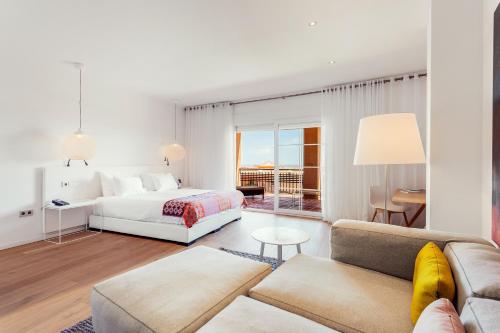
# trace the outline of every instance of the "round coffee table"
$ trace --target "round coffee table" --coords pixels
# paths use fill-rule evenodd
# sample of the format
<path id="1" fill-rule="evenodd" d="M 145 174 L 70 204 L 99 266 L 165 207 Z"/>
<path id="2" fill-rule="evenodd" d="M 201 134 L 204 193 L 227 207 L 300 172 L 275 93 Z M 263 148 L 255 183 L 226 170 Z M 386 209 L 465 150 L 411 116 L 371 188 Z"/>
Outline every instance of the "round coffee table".
<path id="1" fill-rule="evenodd" d="M 281 264 L 282 262 L 282 246 L 289 245 L 296 245 L 298 253 L 301 253 L 301 244 L 307 242 L 310 238 L 309 234 L 301 230 L 289 228 L 281 227 L 269 227 L 256 230 L 250 235 L 257 241 L 261 242 L 260 255 L 262 259 L 264 252 L 265 244 L 277 245 L 278 249 L 278 263 Z"/>

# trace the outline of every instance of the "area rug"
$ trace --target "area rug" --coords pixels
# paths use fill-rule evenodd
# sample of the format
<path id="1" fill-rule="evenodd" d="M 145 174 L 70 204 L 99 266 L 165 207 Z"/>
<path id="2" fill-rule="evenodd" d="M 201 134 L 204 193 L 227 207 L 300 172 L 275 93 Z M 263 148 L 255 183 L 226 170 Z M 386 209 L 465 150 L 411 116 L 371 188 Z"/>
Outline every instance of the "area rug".
<path id="1" fill-rule="evenodd" d="M 73 326 L 62 331 L 60 332 L 63 333 L 94 333 L 93 327 L 92 324 L 92 318 L 90 317 L 80 322 L 79 322 Z"/>
<path id="2" fill-rule="evenodd" d="M 245 252 L 236 251 L 224 248 L 219 249 L 228 253 L 250 259 L 261 262 L 267 263 L 271 265 L 273 271 L 281 265 L 276 258 L 266 257 L 262 258 L 258 255 Z M 94 333 L 92 325 L 92 318 L 91 317 L 79 322 L 71 327 L 65 329 L 60 333 Z"/>
<path id="3" fill-rule="evenodd" d="M 261 258 L 259 255 L 253 254 L 250 253 L 237 251 L 224 248 L 221 247 L 220 250 L 227 252 L 231 254 L 239 256 L 257 261 L 267 263 L 271 265 L 273 271 L 280 266 L 280 264 L 276 258 L 269 257 L 265 257 L 265 256 Z"/>

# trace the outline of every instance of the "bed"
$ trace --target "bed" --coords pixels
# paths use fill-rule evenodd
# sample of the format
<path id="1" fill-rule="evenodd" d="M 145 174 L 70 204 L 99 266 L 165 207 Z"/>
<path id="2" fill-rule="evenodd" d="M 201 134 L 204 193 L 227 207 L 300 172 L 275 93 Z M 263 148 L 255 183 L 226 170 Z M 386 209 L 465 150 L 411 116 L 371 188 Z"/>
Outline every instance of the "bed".
<path id="1" fill-rule="evenodd" d="M 152 191 L 146 181 L 148 179 L 143 179 L 144 189 L 137 193 L 109 194 L 102 177 L 103 174 L 113 175 L 113 188 L 118 177 L 128 180 L 146 175 L 163 175 L 170 172 L 179 174 L 181 170 L 167 169 L 163 166 L 97 167 L 79 167 L 50 166 L 43 168 L 42 187 L 42 202 L 47 205 L 53 199 L 58 198 L 72 203 L 84 200 L 95 200 L 96 204 L 88 217 L 88 224 L 92 228 L 161 239 L 188 244 L 205 235 L 220 228 L 225 225 L 241 218 L 241 204 L 236 205 L 233 199 L 238 197 L 232 195 L 230 207 L 223 201 L 212 201 L 208 210 L 195 221 L 186 222 L 182 216 L 172 216 L 164 209 L 167 202 L 177 202 L 189 198 L 211 194 L 223 197 L 227 193 L 236 194 L 244 200 L 241 191 L 218 192 L 188 188 L 178 189 L 175 182 L 175 189 Z M 81 224 L 82 219 L 74 217 L 67 220 L 76 223 L 64 225 L 64 232 L 80 228 L 86 229 Z M 57 226 L 57 221 L 52 217 L 48 215 L 49 233 L 53 226 Z M 80 213 L 88 215 L 83 209 Z M 217 206 L 216 213 L 212 206 Z"/>
<path id="2" fill-rule="evenodd" d="M 98 198 L 93 213 L 89 218 L 89 225 L 93 228 L 162 239 L 188 244 L 205 235 L 231 222 L 241 218 L 241 207 L 236 207 L 227 209 L 211 215 L 204 216 L 188 227 L 185 220 L 182 216 L 164 215 L 165 204 L 172 201 L 210 193 L 214 191 L 195 189 L 178 189 L 160 192 L 149 192 L 122 197 L 116 196 Z"/>

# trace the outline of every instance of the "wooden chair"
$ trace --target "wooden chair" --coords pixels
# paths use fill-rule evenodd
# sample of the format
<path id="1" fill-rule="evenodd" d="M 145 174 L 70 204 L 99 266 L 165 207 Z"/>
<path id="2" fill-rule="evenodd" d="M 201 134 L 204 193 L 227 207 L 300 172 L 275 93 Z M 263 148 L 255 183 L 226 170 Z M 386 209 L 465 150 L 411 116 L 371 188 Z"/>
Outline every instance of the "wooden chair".
<path id="1" fill-rule="evenodd" d="M 376 217 L 379 212 L 383 213 L 385 209 L 384 200 L 385 195 L 383 187 L 379 186 L 371 186 L 369 198 L 370 204 L 374 210 L 374 213 L 372 217 L 371 221 L 374 222 Z M 408 217 L 406 213 L 410 207 L 402 205 L 398 205 L 393 202 L 389 196 L 387 199 L 387 211 L 388 219 L 387 223 L 391 225 L 391 218 L 393 214 L 403 214 L 404 219 L 407 227 L 409 225 Z"/>

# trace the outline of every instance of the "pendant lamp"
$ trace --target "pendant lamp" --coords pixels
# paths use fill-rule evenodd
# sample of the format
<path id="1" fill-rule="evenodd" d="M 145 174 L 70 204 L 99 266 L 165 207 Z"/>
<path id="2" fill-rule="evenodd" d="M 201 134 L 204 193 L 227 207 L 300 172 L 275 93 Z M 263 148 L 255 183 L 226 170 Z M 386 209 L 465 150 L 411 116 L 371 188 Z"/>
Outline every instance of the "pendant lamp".
<path id="1" fill-rule="evenodd" d="M 170 161 L 176 161 L 184 159 L 186 153 L 185 149 L 182 145 L 177 143 L 176 132 L 177 122 L 176 124 L 177 105 L 175 102 L 174 107 L 174 141 L 173 143 L 168 145 L 165 149 L 165 161 L 168 167 L 170 165 Z"/>
<path id="2" fill-rule="evenodd" d="M 72 63 L 79 71 L 79 126 L 77 130 L 63 142 L 63 152 L 68 160 L 65 166 L 69 167 L 71 160 L 82 160 L 87 167 L 88 165 L 87 160 L 93 157 L 95 153 L 96 145 L 94 140 L 82 131 L 82 75 L 83 63 Z"/>

